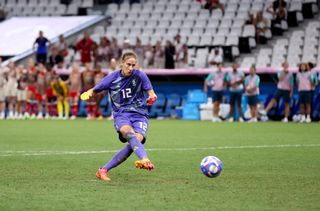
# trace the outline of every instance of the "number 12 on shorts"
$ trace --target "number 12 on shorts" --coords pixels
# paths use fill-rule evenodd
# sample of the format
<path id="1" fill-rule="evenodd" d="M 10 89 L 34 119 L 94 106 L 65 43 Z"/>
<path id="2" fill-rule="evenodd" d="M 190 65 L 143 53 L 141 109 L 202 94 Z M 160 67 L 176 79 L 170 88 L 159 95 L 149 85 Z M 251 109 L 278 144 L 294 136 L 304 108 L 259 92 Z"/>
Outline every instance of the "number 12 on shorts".
<path id="1" fill-rule="evenodd" d="M 148 127 L 147 123 L 143 122 L 139 122 L 139 125 L 142 130 L 146 132 L 147 130 L 147 125 Z"/>

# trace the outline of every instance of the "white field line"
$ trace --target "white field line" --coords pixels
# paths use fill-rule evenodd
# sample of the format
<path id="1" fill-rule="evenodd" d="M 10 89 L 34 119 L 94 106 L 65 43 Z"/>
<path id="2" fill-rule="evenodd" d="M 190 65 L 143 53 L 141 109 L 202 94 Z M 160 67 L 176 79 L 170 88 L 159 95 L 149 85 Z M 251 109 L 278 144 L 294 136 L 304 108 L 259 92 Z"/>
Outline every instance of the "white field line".
<path id="1" fill-rule="evenodd" d="M 188 148 L 155 148 L 145 149 L 148 151 L 187 151 L 216 150 L 237 149 L 250 149 L 271 148 L 297 148 L 308 147 L 312 148 L 316 147 L 320 147 L 320 144 L 289 144 L 285 145 L 257 145 L 229 146 L 224 146 L 210 147 Z M 0 151 L 0 157 L 21 156 L 38 156 L 59 155 L 70 155 L 91 154 L 111 153 L 115 153 L 119 151 L 120 150 L 112 150 L 90 151 L 18 151 L 10 150 L 8 151 Z"/>

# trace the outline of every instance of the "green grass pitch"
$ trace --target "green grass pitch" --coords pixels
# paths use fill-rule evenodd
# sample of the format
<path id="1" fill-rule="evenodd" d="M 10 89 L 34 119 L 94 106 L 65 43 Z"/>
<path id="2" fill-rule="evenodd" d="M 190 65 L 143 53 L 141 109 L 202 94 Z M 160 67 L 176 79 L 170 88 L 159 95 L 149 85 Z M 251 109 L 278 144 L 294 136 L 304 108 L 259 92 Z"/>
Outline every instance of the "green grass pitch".
<path id="1" fill-rule="evenodd" d="M 257 123 L 259 124 L 223 123 L 167 120 L 161 121 L 151 120 L 146 146 L 150 159 L 156 164 L 156 170 L 152 172 L 135 169 L 133 164 L 137 157 L 131 156 L 125 163 L 109 172 L 112 182 L 103 182 L 95 179 L 95 171 L 111 158 L 115 151 L 125 146 L 118 141 L 112 122 L 79 120 L 73 121 L 42 121 L 30 120 L 28 121 L 0 121 L 0 210 L 320 210 L 320 123 L 307 124 Z M 215 155 L 222 160 L 224 167 L 222 174 L 217 178 L 211 179 L 202 175 L 199 166 L 201 159 L 208 155 Z"/>

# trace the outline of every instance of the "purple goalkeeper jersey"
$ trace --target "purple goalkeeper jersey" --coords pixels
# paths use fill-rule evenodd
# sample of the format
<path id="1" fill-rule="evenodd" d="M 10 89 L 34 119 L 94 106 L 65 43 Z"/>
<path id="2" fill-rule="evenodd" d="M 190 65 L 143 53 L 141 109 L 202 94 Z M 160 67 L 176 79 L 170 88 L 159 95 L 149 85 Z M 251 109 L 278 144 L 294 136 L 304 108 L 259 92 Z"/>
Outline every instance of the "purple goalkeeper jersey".
<path id="1" fill-rule="evenodd" d="M 112 105 L 112 109 L 115 117 L 119 114 L 128 112 L 137 113 L 148 116 L 147 107 L 144 100 L 144 91 L 147 91 L 153 89 L 151 83 L 149 79 L 145 73 L 139 70 L 133 70 L 130 76 L 125 77 L 121 74 L 120 70 L 119 70 L 107 75 L 94 87 L 94 92 L 97 93 L 103 91 L 108 91 L 111 98 Z"/>

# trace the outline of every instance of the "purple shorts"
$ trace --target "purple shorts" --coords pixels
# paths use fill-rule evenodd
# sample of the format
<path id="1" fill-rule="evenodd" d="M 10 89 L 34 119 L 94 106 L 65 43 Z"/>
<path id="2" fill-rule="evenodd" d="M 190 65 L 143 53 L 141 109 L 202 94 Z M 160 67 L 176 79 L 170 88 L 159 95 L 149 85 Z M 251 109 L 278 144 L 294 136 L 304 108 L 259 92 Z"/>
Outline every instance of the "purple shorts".
<path id="1" fill-rule="evenodd" d="M 135 132 L 140 134 L 144 136 L 146 139 L 146 135 L 148 128 L 148 118 L 140 114 L 134 113 L 121 113 L 114 117 L 114 126 L 115 128 L 119 134 L 119 138 L 122 142 L 126 142 L 126 140 L 121 136 L 120 129 L 122 126 L 127 125 L 131 126 Z"/>

